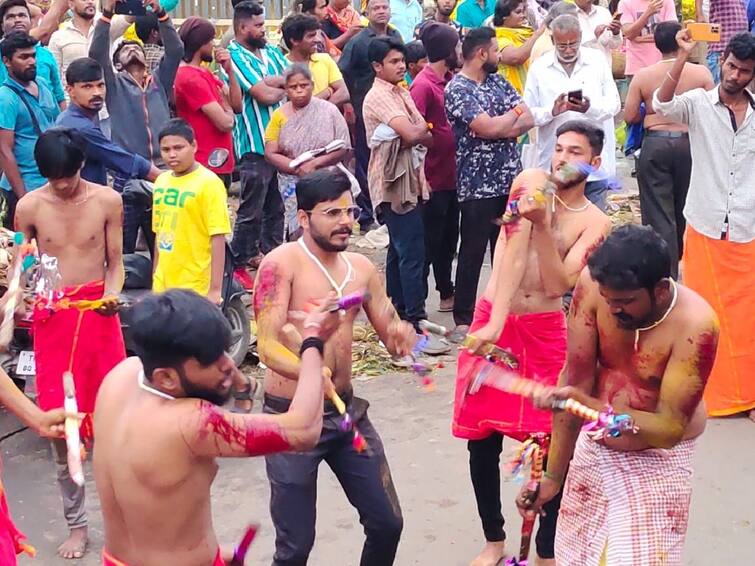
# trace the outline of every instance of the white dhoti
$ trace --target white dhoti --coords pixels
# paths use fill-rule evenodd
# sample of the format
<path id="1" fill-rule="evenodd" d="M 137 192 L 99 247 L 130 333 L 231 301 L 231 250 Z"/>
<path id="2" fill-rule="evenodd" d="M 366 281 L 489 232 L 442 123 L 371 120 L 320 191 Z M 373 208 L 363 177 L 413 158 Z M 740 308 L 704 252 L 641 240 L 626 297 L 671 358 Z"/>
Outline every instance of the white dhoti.
<path id="1" fill-rule="evenodd" d="M 692 462 L 695 440 L 683 441 L 673 448 L 626 452 L 612 450 L 592 440 L 583 432 L 579 436 L 567 476 L 558 521 L 555 544 L 555 555 L 558 566 L 673 566 L 682 564 L 682 551 L 687 528 L 692 479 Z"/>

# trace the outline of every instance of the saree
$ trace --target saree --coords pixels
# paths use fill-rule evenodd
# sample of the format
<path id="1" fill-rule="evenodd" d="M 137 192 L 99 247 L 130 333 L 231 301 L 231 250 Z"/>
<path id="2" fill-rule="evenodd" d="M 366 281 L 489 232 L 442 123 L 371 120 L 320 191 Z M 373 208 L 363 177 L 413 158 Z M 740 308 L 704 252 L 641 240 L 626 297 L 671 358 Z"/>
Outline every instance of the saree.
<path id="1" fill-rule="evenodd" d="M 716 417 L 725 416 L 755 409 L 755 380 L 752 376 L 755 360 L 755 272 L 755 242 L 741 243 L 710 238 L 698 232 L 688 224 L 685 232 L 682 268 L 685 285 L 703 297 L 715 311 L 720 323 L 719 343 L 715 361 L 704 392 L 704 400 L 709 415 Z"/>
<path id="2" fill-rule="evenodd" d="M 520 47 L 533 35 L 534 31 L 530 28 L 516 28 L 496 27 L 495 30 L 499 52 L 508 47 Z M 512 66 L 500 63 L 498 67 L 498 71 L 517 91 L 521 95 L 523 94 L 529 63 L 529 59 L 521 65 Z"/>
<path id="3" fill-rule="evenodd" d="M 485 438 L 493 432 L 499 432 L 514 439 L 523 440 L 531 433 L 542 432 L 550 433 L 552 426 L 552 412 L 535 408 L 530 399 L 483 385 L 477 393 L 465 395 L 471 377 L 479 372 L 487 362 L 482 358 L 473 356 L 464 349 L 459 352 L 458 359 L 452 432 L 458 438 L 477 440 Z M 516 371 L 520 376 L 547 385 L 555 385 L 566 359 L 567 335 L 565 315 L 560 311 L 524 314 L 510 314 L 496 345 L 510 352 L 519 361 L 519 367 Z M 470 333 L 484 326 L 490 319 L 492 304 L 487 298 L 481 298 L 476 307 Z"/>
<path id="4" fill-rule="evenodd" d="M 559 513 L 555 542 L 555 558 L 559 566 L 681 566 L 683 546 L 687 529 L 693 477 L 692 463 L 696 439 L 686 440 L 669 449 L 652 449 L 624 452 L 611 449 L 590 439 L 585 431 L 579 435 L 567 475 Z"/>
<path id="5" fill-rule="evenodd" d="M 296 110 L 289 101 L 275 112 L 282 114 L 279 118 L 282 124 L 277 139 L 280 152 L 293 159 L 305 152 L 322 148 L 337 139 L 344 141 L 347 148 L 351 147 L 348 126 L 336 106 L 324 100 L 313 97 L 306 107 Z M 298 176 L 279 172 L 278 177 L 279 188 L 284 204 L 285 231 L 291 235 L 299 228 L 296 216 L 298 207 L 296 199 L 295 188 Z"/>
<path id="6" fill-rule="evenodd" d="M 329 20 L 343 33 L 347 31 L 351 27 L 360 25 L 361 18 L 358 12 L 350 4 L 343 9 L 340 14 L 329 4 L 326 8 L 326 13 L 325 18 Z"/>

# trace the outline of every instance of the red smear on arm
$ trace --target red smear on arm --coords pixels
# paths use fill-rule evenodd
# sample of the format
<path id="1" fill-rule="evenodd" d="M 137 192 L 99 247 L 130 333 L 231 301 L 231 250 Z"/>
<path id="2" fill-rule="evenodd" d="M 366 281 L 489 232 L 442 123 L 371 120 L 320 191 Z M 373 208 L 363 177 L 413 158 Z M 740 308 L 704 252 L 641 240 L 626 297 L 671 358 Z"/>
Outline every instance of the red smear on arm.
<path id="1" fill-rule="evenodd" d="M 712 370 L 715 360 L 718 343 L 718 335 L 712 332 L 704 332 L 700 337 L 697 359 L 697 370 L 702 383 L 705 383 Z"/>
<path id="2" fill-rule="evenodd" d="M 268 263 L 261 268 L 257 274 L 253 301 L 254 311 L 256 315 L 262 310 L 273 302 L 280 279 L 276 264 L 274 263 Z"/>
<path id="3" fill-rule="evenodd" d="M 245 417 L 238 419 L 243 422 L 242 426 L 229 420 L 228 414 L 216 406 L 203 400 L 200 405 L 201 417 L 201 430 L 204 435 L 211 434 L 216 437 L 216 442 L 223 442 L 251 456 L 257 456 L 290 450 L 291 447 L 280 426 L 267 420 L 261 423 L 259 416 Z"/>

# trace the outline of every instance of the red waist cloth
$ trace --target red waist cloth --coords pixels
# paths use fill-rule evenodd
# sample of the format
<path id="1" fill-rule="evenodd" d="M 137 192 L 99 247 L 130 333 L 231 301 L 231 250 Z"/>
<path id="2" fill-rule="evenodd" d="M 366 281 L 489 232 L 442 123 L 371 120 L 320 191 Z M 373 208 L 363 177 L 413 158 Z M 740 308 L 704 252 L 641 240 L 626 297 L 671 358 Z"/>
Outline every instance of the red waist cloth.
<path id="1" fill-rule="evenodd" d="M 128 566 L 128 564 L 124 562 L 120 561 L 113 557 L 108 553 L 106 549 L 103 549 L 103 555 L 102 553 L 103 562 L 103 566 Z M 217 554 L 213 562 L 212 566 L 225 566 L 226 564 L 222 558 L 220 549 L 219 548 Z"/>
<path id="2" fill-rule="evenodd" d="M 0 563 L 3 566 L 13 566 L 17 564 L 16 555 L 22 552 L 26 552 L 32 556 L 34 555 L 34 549 L 26 543 L 22 542 L 26 537 L 15 526 L 11 518 L 5 495 L 4 487 L 0 481 Z M 0 465 L 0 473 L 2 469 L 2 465 Z"/>
<path id="3" fill-rule="evenodd" d="M 477 393 L 466 396 L 462 405 L 463 394 L 472 376 L 476 375 L 487 362 L 482 358 L 470 355 L 466 350 L 461 350 L 458 358 L 454 413 L 452 431 L 455 437 L 477 440 L 484 438 L 496 431 L 517 439 L 523 439 L 530 433 L 551 431 L 552 423 L 551 412 L 535 408 L 529 399 L 483 385 Z M 510 351 L 519 361 L 518 373 L 522 376 L 547 385 L 555 385 L 566 358 L 567 337 L 565 316 L 562 311 L 529 314 L 509 315 L 500 337 L 496 345 Z M 482 298 L 477 304 L 470 330 L 471 334 L 489 322 L 492 304 L 489 300 Z"/>
<path id="4" fill-rule="evenodd" d="M 126 357 L 119 316 L 103 316 L 91 310 L 85 311 L 70 309 L 55 311 L 37 304 L 34 311 L 32 327 L 36 366 L 36 380 L 38 403 L 41 409 L 47 410 L 64 406 L 64 397 L 62 379 L 63 373 L 70 369 L 73 373 L 79 411 L 91 414 L 94 409 L 96 397 L 99 387 L 107 373 Z M 103 298 L 104 282 L 98 281 L 64 289 L 64 297 L 73 300 L 93 300 Z"/>

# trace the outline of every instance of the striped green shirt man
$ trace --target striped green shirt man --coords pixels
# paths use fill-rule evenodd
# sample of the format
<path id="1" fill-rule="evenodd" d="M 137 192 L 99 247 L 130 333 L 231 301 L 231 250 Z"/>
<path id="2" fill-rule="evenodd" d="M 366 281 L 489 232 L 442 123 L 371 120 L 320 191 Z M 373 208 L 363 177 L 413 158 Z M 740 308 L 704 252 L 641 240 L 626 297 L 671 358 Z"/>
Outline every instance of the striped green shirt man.
<path id="1" fill-rule="evenodd" d="M 233 40 L 228 47 L 234 71 L 243 95 L 243 104 L 242 113 L 236 117 L 233 133 L 234 149 L 236 154 L 239 158 L 248 153 L 264 154 L 264 133 L 273 113 L 281 103 L 277 103 L 269 106 L 260 103 L 248 92 L 251 88 L 269 76 L 281 75 L 290 64 L 279 48 L 268 44 L 260 50 L 261 58 L 257 57 L 254 53 Z"/>

